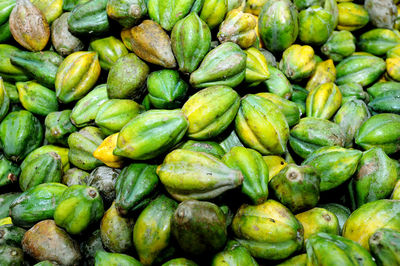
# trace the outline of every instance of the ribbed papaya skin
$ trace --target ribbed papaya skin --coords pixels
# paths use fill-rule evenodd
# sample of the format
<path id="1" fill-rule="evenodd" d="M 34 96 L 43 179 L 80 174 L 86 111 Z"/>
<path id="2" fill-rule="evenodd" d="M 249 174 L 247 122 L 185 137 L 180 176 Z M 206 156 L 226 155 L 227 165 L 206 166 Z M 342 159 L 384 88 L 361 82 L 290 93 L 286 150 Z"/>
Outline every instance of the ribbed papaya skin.
<path id="1" fill-rule="evenodd" d="M 388 266 L 393 265 L 400 263 L 400 234 L 397 230 L 383 228 L 378 230 L 369 238 L 369 246 L 372 254 L 376 260 L 378 265 Z"/>
<path id="2" fill-rule="evenodd" d="M 178 21 L 186 16 L 190 11 L 195 0 L 149 0 L 147 4 L 149 17 L 154 21 L 160 24 L 162 28 L 170 32 L 174 26 Z"/>
<path id="3" fill-rule="evenodd" d="M 109 18 L 116 20 L 122 27 L 127 28 L 137 25 L 141 18 L 143 18 L 147 13 L 148 9 L 146 3 L 148 2 L 144 0 L 111 0 L 107 2 L 106 11 Z"/>
<path id="4" fill-rule="evenodd" d="M 119 58 L 127 54 L 128 54 L 128 50 L 124 45 L 122 41 L 112 36 L 104 38 L 97 39 L 89 43 L 88 51 L 94 51 L 98 53 L 99 61 L 101 68 L 105 70 L 110 70 L 111 68 Z"/>
<path id="5" fill-rule="evenodd" d="M 306 117 L 313 117 L 325 119 L 329 120 L 336 112 L 340 107 L 342 103 L 342 95 L 338 87 L 332 82 L 328 82 L 330 83 L 325 83 L 317 87 L 310 91 L 307 97 L 306 104 Z"/>

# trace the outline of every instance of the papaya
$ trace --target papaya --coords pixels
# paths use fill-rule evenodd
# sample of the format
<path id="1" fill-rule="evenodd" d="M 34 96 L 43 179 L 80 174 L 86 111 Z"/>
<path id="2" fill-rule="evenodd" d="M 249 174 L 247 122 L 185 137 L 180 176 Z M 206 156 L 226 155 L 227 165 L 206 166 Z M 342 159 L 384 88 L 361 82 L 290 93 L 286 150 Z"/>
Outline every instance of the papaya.
<path id="1" fill-rule="evenodd" d="M 163 28 L 168 31 L 171 31 L 174 26 L 178 21 L 186 16 L 190 11 L 195 0 L 180 0 L 176 1 L 166 0 L 148 0 L 147 4 L 149 17 L 154 21 L 158 23 Z"/>
<path id="2" fill-rule="evenodd" d="M 373 1 L 369 0 L 365 0 L 364 2 L 364 6 L 366 10 L 367 10 L 370 17 L 371 23 L 378 28 L 387 28 L 391 29 L 393 26 L 395 19 L 396 19 L 397 11 L 394 1 L 388 0 L 382 0 L 378 2 Z"/>
<path id="3" fill-rule="evenodd" d="M 377 97 L 392 96 L 400 96 L 400 82 L 388 81 L 386 82 L 377 82 L 367 89 L 369 96 L 373 99 Z"/>
<path id="4" fill-rule="evenodd" d="M 18 247 L 15 247 L 7 245 L 1 245 L 0 248 L 0 258 L 2 265 L 24 265 L 25 261 L 24 260 L 24 254 L 22 249 Z"/>
<path id="5" fill-rule="evenodd" d="M 69 149 L 67 148 L 51 145 L 45 145 L 36 149 L 30 153 L 28 155 L 24 160 L 21 165 L 21 170 L 33 160 L 39 156 L 46 153 L 53 152 L 57 153 L 61 158 L 62 168 L 63 168 L 63 172 L 66 172 L 70 167 L 69 161 L 68 157 Z"/>
<path id="6" fill-rule="evenodd" d="M 332 82 L 328 82 L 330 83 L 325 83 L 318 86 L 310 91 L 307 97 L 306 102 L 306 117 L 313 117 L 325 119 L 329 120 L 336 112 L 340 107 L 342 103 L 342 96 L 340 91 L 338 87 Z"/>
<path id="7" fill-rule="evenodd" d="M 361 50 L 374 55 L 379 56 L 385 55 L 389 50 L 400 44 L 400 34 L 397 30 L 381 29 L 373 29 L 360 35 L 358 42 L 358 46 Z"/>
<path id="8" fill-rule="evenodd" d="M 57 225 L 65 229 L 70 234 L 78 234 L 85 230 L 90 225 L 100 220 L 104 212 L 103 201 L 100 194 L 96 188 L 84 185 L 74 185 L 67 188 L 61 196 L 58 204 L 54 212 L 54 220 Z"/>
<path id="9" fill-rule="evenodd" d="M 11 224 L 6 224 L 8 225 L 4 225 L 0 226 L 0 246 L 4 245 L 8 245 L 17 247 L 21 247 L 21 242 L 26 230 L 20 227 L 15 226 Z"/>
<path id="10" fill-rule="evenodd" d="M 8 217 L 9 213 L 9 208 L 11 204 L 15 199 L 19 197 L 21 193 L 19 192 L 8 192 L 10 193 L 0 194 L 0 219 L 2 219 Z"/>
<path id="11" fill-rule="evenodd" d="M 310 91 L 319 86 L 326 83 L 335 82 L 336 78 L 336 69 L 332 59 L 331 61 L 331 59 L 318 63 L 317 64 L 314 72 L 311 76 L 307 83 L 306 88 L 307 91 Z"/>
<path id="12" fill-rule="evenodd" d="M 288 259 L 277 265 L 282 266 L 306 266 L 307 264 L 307 254 L 299 254 L 301 255 L 294 256 Z"/>
<path id="13" fill-rule="evenodd" d="M 32 2 L 43 14 L 49 24 L 50 24 L 56 19 L 63 13 L 63 7 L 62 9 L 63 1 L 61 0 L 55 0 L 51 1 L 41 0 L 33 0 Z"/>
<path id="14" fill-rule="evenodd" d="M 190 74 L 190 82 L 193 87 L 198 88 L 202 88 L 219 85 L 225 85 L 233 88 L 239 85 L 245 77 L 246 67 L 246 61 L 247 55 L 237 44 L 230 42 L 226 42 L 219 45 L 207 53 L 198 69 Z"/>
<path id="15" fill-rule="evenodd" d="M 13 65 L 10 60 L 11 56 L 14 52 L 19 51 L 19 49 L 11 45 L 5 44 L 0 44 L 0 75 L 3 79 L 5 81 L 11 82 L 22 81 L 26 81 L 30 79 L 27 75 L 24 70 L 19 67 Z"/>
<path id="16" fill-rule="evenodd" d="M 323 44 L 327 41 L 334 29 L 334 22 L 332 14 L 327 10 L 320 6 L 313 6 L 301 11 L 299 14 L 299 38 L 304 44 L 319 45 Z"/>
<path id="17" fill-rule="evenodd" d="M 383 97 L 378 97 L 374 98 L 371 102 L 368 103 L 368 106 L 373 112 L 378 113 L 391 113 L 400 114 L 400 96 L 381 96 Z"/>
<path id="18" fill-rule="evenodd" d="M 113 36 L 109 36 L 111 37 L 102 38 L 94 40 L 90 42 L 88 50 L 97 52 L 99 57 L 99 62 L 102 69 L 106 70 L 110 70 L 111 68 L 119 58 L 127 54 L 128 54 L 128 50 L 124 45 L 121 40 L 118 39 Z"/>
<path id="19" fill-rule="evenodd" d="M 105 138 L 103 141 L 96 149 L 93 153 L 93 156 L 97 159 L 101 161 L 106 165 L 113 168 L 120 168 L 122 167 L 124 162 L 122 157 L 113 155 L 113 151 L 117 145 L 118 133 L 115 133 Z"/>
<path id="20" fill-rule="evenodd" d="M 245 82 L 250 85 L 248 86 L 251 87 L 256 86 L 261 83 L 268 79 L 270 76 L 270 74 L 268 70 L 268 64 L 264 56 L 258 49 L 254 47 L 251 47 L 245 51 L 245 52 L 247 56 L 246 63 Z"/>
<path id="21" fill-rule="evenodd" d="M 159 181 L 156 171 L 156 166 L 143 163 L 133 163 L 124 168 L 117 178 L 115 186 L 116 196 L 115 204 L 116 208 L 121 215 L 126 215 L 130 212 L 133 212 L 147 205 L 154 197 Z"/>
<path id="22" fill-rule="evenodd" d="M 316 207 L 307 211 L 297 214 L 296 217 L 301 223 L 304 229 L 304 237 L 305 241 L 310 238 L 313 234 L 320 233 L 320 232 L 327 233 L 335 235 L 339 235 L 339 224 L 338 219 L 335 214 L 325 209 Z"/>
<path id="23" fill-rule="evenodd" d="M 12 84 L 5 81 L 3 81 L 3 82 L 5 93 L 8 97 L 11 105 L 12 104 L 19 103 L 19 98 L 18 91 L 15 85 L 16 84 Z M 6 101 L 7 101 L 4 97 L 3 104 L 3 106 Z M 4 106 L 3 108 L 3 113 L 4 111 Z"/>
<path id="24" fill-rule="evenodd" d="M 107 2 L 106 10 L 107 14 L 111 19 L 116 20 L 119 24 L 125 28 L 128 28 L 136 25 L 147 13 L 148 9 L 146 3 L 149 1 L 141 0 L 126 0 L 122 1 L 118 0 L 111 0 Z"/>
<path id="25" fill-rule="evenodd" d="M 334 214 L 337 217 L 339 226 L 339 235 L 341 235 L 343 227 L 344 224 L 350 215 L 351 213 L 350 209 L 342 205 L 335 203 L 327 203 L 325 204 L 321 204 L 317 205 L 318 207 L 323 208 Z"/>
<path id="26" fill-rule="evenodd" d="M 106 251 L 104 248 L 101 238 L 100 233 L 100 229 L 96 229 L 98 230 L 93 231 L 84 241 L 80 243 L 80 249 L 83 257 L 83 261 L 89 264 L 90 264 L 94 265 L 95 261 L 95 256 L 98 251 Z"/>
<path id="27" fill-rule="evenodd" d="M 108 204 L 113 202 L 115 199 L 115 186 L 116 180 L 119 175 L 121 171 L 120 170 L 105 166 L 99 166 L 92 171 L 85 179 L 85 183 L 89 186 L 96 188 L 100 194 L 102 199 Z"/>
<path id="28" fill-rule="evenodd" d="M 268 79 L 264 81 L 264 83 L 266 87 L 269 92 L 277 95 L 283 98 L 288 99 L 292 96 L 293 90 L 292 84 L 291 84 L 287 78 L 284 73 L 283 73 L 277 68 L 270 65 L 268 68 L 270 75 Z"/>
<path id="29" fill-rule="evenodd" d="M 71 13 L 69 12 L 65 12 L 51 24 L 51 41 L 54 48 L 61 56 L 67 56 L 75 52 L 83 50 L 84 45 L 80 39 L 71 34 L 68 27 L 68 19 Z"/>
<path id="30" fill-rule="evenodd" d="M 196 70 L 198 66 L 210 49 L 211 43 L 211 33 L 209 28 L 205 22 L 200 18 L 196 12 L 191 12 L 190 14 L 176 23 L 171 33 L 171 43 L 172 49 L 179 67 L 179 71 L 189 74 Z"/>
<path id="31" fill-rule="evenodd" d="M 0 187 L 8 185 L 13 183 L 17 181 L 21 171 L 19 166 L 5 158 L 1 153 L 0 158 Z"/>
<path id="32" fill-rule="evenodd" d="M 291 80 L 297 81 L 306 78 L 310 77 L 316 66 L 316 63 L 314 55 L 314 51 L 312 47 L 307 45 L 302 46 L 297 44 L 294 44 L 285 50 L 282 55 L 282 59 L 280 62 L 279 67 L 286 76 Z"/>
<path id="33" fill-rule="evenodd" d="M 297 85 L 296 85 L 294 86 L 293 87 L 293 94 L 291 95 L 290 100 L 296 104 L 299 109 L 300 113 L 300 117 L 301 116 L 306 113 L 306 101 L 309 91 L 302 87 Z"/>
<path id="34" fill-rule="evenodd" d="M 7 21 L 8 21 L 10 14 L 15 6 L 16 4 L 16 0 L 7 0 L 1 2 L 0 15 L 0 24 L 2 24 Z"/>
<path id="35" fill-rule="evenodd" d="M 369 246 L 372 254 L 376 260 L 377 264 L 384 266 L 394 265 L 400 263 L 400 256 L 399 258 L 400 250 L 400 232 L 395 230 L 391 229 L 382 228 L 377 230 L 369 239 Z"/>
<path id="36" fill-rule="evenodd" d="M 227 4 L 225 0 L 204 0 L 204 3 L 199 14 L 200 18 L 208 25 L 211 30 L 220 25 L 224 18 L 228 10 L 227 8 L 228 8 Z"/>
<path id="37" fill-rule="evenodd" d="M 191 260 L 184 258 L 176 258 L 171 260 L 170 260 L 162 264 L 162 266 L 198 266 L 198 264 L 197 264 Z"/>
<path id="38" fill-rule="evenodd" d="M 221 145 L 216 142 L 212 141 L 202 141 L 188 140 L 178 147 L 181 149 L 189 150 L 193 151 L 202 152 L 204 152 L 214 156 L 220 159 L 223 157 L 226 152 L 225 151 L 222 147 Z"/>
<path id="39" fill-rule="evenodd" d="M 362 28 L 369 22 L 370 18 L 367 10 L 361 5 L 351 2 L 344 2 L 338 4 L 339 18 L 339 22 L 337 28 L 339 30 L 355 31 Z"/>
<path id="40" fill-rule="evenodd" d="M 235 131 L 236 130 L 231 130 L 229 134 L 221 139 L 220 143 L 219 143 L 222 148 L 224 151 L 225 152 L 229 152 L 233 147 L 238 146 L 242 147 L 244 146 L 241 142 L 238 136 Z M 218 157 L 217 155 L 216 157 Z"/>
<path id="41" fill-rule="evenodd" d="M 16 86 L 18 90 L 20 102 L 24 108 L 34 114 L 43 116 L 47 116 L 49 113 L 58 111 L 58 103 L 56 95 L 54 91 L 47 88 L 33 81 L 26 82 L 17 82 Z"/>
<path id="42" fill-rule="evenodd" d="M 266 156 L 263 156 L 263 160 L 264 160 L 268 167 L 269 173 L 269 181 L 283 169 L 287 164 L 287 163 L 282 157 L 275 155 L 270 155 Z"/>
<path id="43" fill-rule="evenodd" d="M 77 128 L 72 124 L 70 120 L 71 110 L 67 109 L 59 112 L 52 112 L 47 115 L 45 119 L 45 138 L 48 143 L 53 144 L 60 144 L 67 147 L 67 141 L 68 135 L 77 131 Z"/>
<path id="44" fill-rule="evenodd" d="M 400 183 L 398 180 L 394 188 L 390 198 L 391 199 L 399 200 L 400 198 Z"/>
<path id="45" fill-rule="evenodd" d="M 74 185 L 82 185 L 86 184 L 85 180 L 86 180 L 89 175 L 90 174 L 86 172 L 77 168 L 71 168 L 67 170 L 62 177 L 62 183 L 68 186 L 68 187 Z"/>
<path id="46" fill-rule="evenodd" d="M 254 258 L 251 255 L 247 249 L 240 245 L 237 241 L 232 240 L 227 242 L 227 244 L 224 250 L 224 251 L 218 253 L 214 256 L 211 264 L 212 266 L 227 265 L 241 265 L 258 266 L 258 264 Z"/>
<path id="47" fill-rule="evenodd" d="M 333 60 L 333 61 L 338 62 L 351 55 L 355 52 L 356 48 L 355 39 L 354 35 L 349 31 L 345 30 L 339 31 L 333 31 L 328 39 L 321 47 L 321 52 Z"/>
<path id="48" fill-rule="evenodd" d="M 118 136 L 117 146 L 114 150 L 114 155 L 121 156 L 136 160 L 145 160 L 157 157 L 159 155 L 167 151 L 179 142 L 185 134 L 189 125 L 187 119 L 180 110 L 151 110 L 137 116 L 134 118 L 122 128 Z M 155 135 L 154 132 L 160 132 Z"/>
<path id="49" fill-rule="evenodd" d="M 98 266 L 119 265 L 124 265 L 141 266 L 142 264 L 138 261 L 132 257 L 124 254 L 118 253 L 109 253 L 105 251 L 97 251 L 95 254 L 95 265 Z"/>
<path id="50" fill-rule="evenodd" d="M 71 11 L 78 5 L 83 4 L 91 0 L 63 0 L 63 10 L 66 11 Z"/>
<path id="51" fill-rule="evenodd" d="M 352 100 L 361 100 L 365 102 L 366 103 L 368 103 L 371 97 L 368 94 L 363 88 L 360 84 L 353 82 L 347 82 L 343 84 L 338 86 L 340 91 L 341 91 L 342 97 L 342 104 L 345 104 L 347 101 Z M 378 84 L 380 83 L 376 83 L 374 84 Z"/>

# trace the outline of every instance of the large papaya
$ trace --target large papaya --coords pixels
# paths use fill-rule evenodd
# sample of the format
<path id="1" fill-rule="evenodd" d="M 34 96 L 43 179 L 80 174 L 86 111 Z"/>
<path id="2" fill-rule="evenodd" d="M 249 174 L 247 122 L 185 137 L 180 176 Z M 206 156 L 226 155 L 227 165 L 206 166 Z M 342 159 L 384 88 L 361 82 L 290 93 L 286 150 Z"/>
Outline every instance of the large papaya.
<path id="1" fill-rule="evenodd" d="M 212 155 L 220 159 L 221 159 L 224 154 L 226 153 L 222 146 L 216 142 L 212 141 L 202 141 L 188 140 L 178 147 L 181 149 L 192 150 L 190 151 L 204 152 Z"/>
<path id="2" fill-rule="evenodd" d="M 363 87 L 359 84 L 355 82 L 347 82 L 343 84 L 338 86 L 342 94 L 342 100 L 343 106 L 347 101 L 352 100 L 360 100 L 364 101 L 364 104 L 370 101 L 370 97 L 366 91 L 364 91 Z M 378 84 L 380 83 L 375 83 Z"/>
<path id="3" fill-rule="evenodd" d="M 251 87 L 256 86 L 270 77 L 270 74 L 268 68 L 268 64 L 266 59 L 264 55 L 258 49 L 254 47 L 251 47 L 245 51 L 245 52 L 247 56 L 246 63 L 245 82 L 250 85 L 248 86 Z"/>
<path id="4" fill-rule="evenodd" d="M 344 223 L 345 223 L 349 216 L 350 216 L 351 212 L 349 208 L 339 204 L 335 203 L 328 203 L 326 204 L 318 204 L 318 207 L 323 208 L 329 211 L 334 214 L 337 217 L 340 229 L 340 231 L 339 235 L 341 235 Z"/>
<path id="5" fill-rule="evenodd" d="M 107 8 L 106 6 L 107 15 L 112 19 L 116 20 L 122 27 L 128 28 L 134 26 L 146 15 L 148 10 L 146 3 L 149 1 L 141 0 L 123 0 L 125 1 L 117 0 L 111 0 L 107 2 Z"/>
<path id="6" fill-rule="evenodd" d="M 364 27 L 368 23 L 370 19 L 369 15 L 366 9 L 361 5 L 351 2 L 346 2 L 342 3 L 338 4 L 339 19 L 337 29 L 340 30 L 354 31 Z"/>
<path id="7" fill-rule="evenodd" d="M 321 48 L 321 52 L 336 62 L 340 62 L 340 61 L 354 53 L 356 49 L 355 39 L 354 35 L 350 32 L 346 30 L 339 31 L 333 31 L 329 38 Z"/>
<path id="8" fill-rule="evenodd" d="M 23 107 L 34 114 L 45 116 L 52 112 L 58 111 L 58 103 L 56 95 L 54 91 L 47 88 L 33 81 L 26 82 L 17 82 L 16 86 L 18 90 L 19 96 L 20 101 Z"/>
<path id="9" fill-rule="evenodd" d="M 190 11 L 195 0 L 180 0 L 176 1 L 166 0 L 148 0 L 147 7 L 148 5 L 148 13 L 150 18 L 154 21 L 158 23 L 163 28 L 168 31 L 171 31 L 174 26 L 178 21 L 186 16 Z"/>
<path id="10" fill-rule="evenodd" d="M 307 83 L 306 87 L 307 91 L 310 91 L 318 86 L 326 83 L 335 82 L 336 78 L 336 69 L 332 59 L 331 61 L 331 59 L 325 61 L 317 63 L 314 73 L 311 76 Z"/>
<path id="11" fill-rule="evenodd" d="M 29 80 L 29 78 L 25 72 L 24 70 L 19 67 L 13 65 L 10 60 L 11 56 L 14 52 L 19 51 L 19 49 L 11 45 L 7 44 L 0 44 L 0 76 L 6 81 L 12 82 L 21 81 L 25 81 Z"/>
<path id="12" fill-rule="evenodd" d="M 330 119 L 336 112 L 340 107 L 342 103 L 342 95 L 337 85 L 332 82 L 328 82 L 330 83 L 325 83 L 318 86 L 310 91 L 307 97 L 306 104 L 306 117 L 313 117 L 325 119 Z"/>
<path id="13" fill-rule="evenodd" d="M 334 24 L 333 15 L 327 10 L 320 6 L 313 6 L 301 11 L 299 14 L 299 38 L 304 44 L 320 45 L 326 42 L 330 36 L 334 29 Z"/>
<path id="14" fill-rule="evenodd" d="M 55 152 L 56 153 L 60 156 L 63 169 L 65 173 L 70 167 L 69 161 L 68 157 L 69 149 L 67 148 L 51 145 L 44 145 L 34 150 L 30 153 L 28 155 L 21 164 L 21 169 L 22 169 L 33 160 L 43 154 L 51 152 Z"/>
<path id="15" fill-rule="evenodd" d="M 304 212 L 297 214 L 296 217 L 301 223 L 304 229 L 304 237 L 305 241 L 309 239 L 313 234 L 322 232 L 325 233 L 329 233 L 335 235 L 339 235 L 339 224 L 338 219 L 335 214 L 325 209 L 316 207 Z"/>
<path id="16" fill-rule="evenodd" d="M 68 28 L 68 19 L 71 13 L 69 12 L 64 13 L 52 23 L 51 28 L 51 38 L 52 44 L 54 48 L 59 54 L 63 56 L 67 56 L 73 53 L 84 49 L 84 45 L 80 39 L 71 34 Z"/>
<path id="17" fill-rule="evenodd" d="M 227 9 L 227 1 L 223 0 L 204 0 L 203 3 L 201 10 L 199 13 L 200 18 L 204 21 L 206 22 L 210 29 L 214 29 L 216 27 L 223 21 L 226 14 L 228 10 Z"/>
<path id="18" fill-rule="evenodd" d="M 400 44 L 400 34 L 397 30 L 381 29 L 373 29 L 359 36 L 358 45 L 361 50 L 374 55 L 379 56 L 385 55 L 389 50 Z"/>
<path id="19" fill-rule="evenodd" d="M 302 46 L 297 44 L 294 44 L 285 50 L 282 55 L 282 59 L 280 62 L 279 67 L 288 78 L 295 81 L 310 77 L 316 66 L 316 61 L 314 55 L 314 51 L 312 47 L 307 45 Z"/>

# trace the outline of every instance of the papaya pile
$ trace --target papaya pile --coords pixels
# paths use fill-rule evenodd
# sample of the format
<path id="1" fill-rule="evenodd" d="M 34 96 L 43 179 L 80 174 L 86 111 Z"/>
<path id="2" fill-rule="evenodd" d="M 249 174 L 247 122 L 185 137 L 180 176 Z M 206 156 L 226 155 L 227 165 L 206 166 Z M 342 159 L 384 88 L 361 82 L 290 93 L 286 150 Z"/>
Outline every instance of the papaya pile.
<path id="1" fill-rule="evenodd" d="M 57 0 L 0 0 L 0 265 L 97 265 L 161 265 L 166 266 L 225 265 L 394 266 L 400 262 L 400 0 Z"/>

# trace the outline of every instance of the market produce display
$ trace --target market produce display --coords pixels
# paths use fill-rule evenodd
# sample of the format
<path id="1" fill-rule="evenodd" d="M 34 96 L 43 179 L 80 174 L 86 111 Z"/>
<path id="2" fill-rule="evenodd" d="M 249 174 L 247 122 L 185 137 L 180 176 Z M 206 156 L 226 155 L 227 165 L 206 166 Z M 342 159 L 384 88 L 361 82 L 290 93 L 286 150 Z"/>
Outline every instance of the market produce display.
<path id="1" fill-rule="evenodd" d="M 0 266 L 55 265 L 135 266 L 141 265 L 184 266 L 208 265 L 219 266 L 293 265 L 306 266 L 400 266 L 400 0 L 0 0 Z"/>

